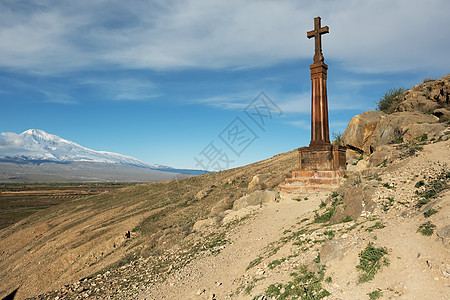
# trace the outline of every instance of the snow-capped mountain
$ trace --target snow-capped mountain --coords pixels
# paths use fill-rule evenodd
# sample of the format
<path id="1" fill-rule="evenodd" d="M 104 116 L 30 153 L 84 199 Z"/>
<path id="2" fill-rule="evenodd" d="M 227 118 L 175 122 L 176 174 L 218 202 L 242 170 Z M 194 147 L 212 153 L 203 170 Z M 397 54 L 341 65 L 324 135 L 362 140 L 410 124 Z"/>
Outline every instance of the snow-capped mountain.
<path id="1" fill-rule="evenodd" d="M 158 169 L 171 168 L 165 166 L 148 164 L 132 157 L 105 151 L 98 151 L 89 149 L 71 141 L 69 141 L 55 135 L 44 132 L 46 131 L 35 129 L 30 129 L 20 134 L 10 133 L 1 133 L 0 140 L 0 158 L 32 161 L 70 162 L 91 162 L 130 165 L 154 169 Z"/>

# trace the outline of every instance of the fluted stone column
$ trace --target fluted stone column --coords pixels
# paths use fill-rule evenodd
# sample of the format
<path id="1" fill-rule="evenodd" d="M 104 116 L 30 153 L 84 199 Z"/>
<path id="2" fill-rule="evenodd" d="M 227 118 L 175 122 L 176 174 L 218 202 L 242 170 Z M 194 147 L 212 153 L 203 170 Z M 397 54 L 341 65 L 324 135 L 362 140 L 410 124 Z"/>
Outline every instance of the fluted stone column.
<path id="1" fill-rule="evenodd" d="M 323 61 L 310 65 L 312 86 L 311 109 L 311 137 L 310 146 L 330 145 L 328 115 L 327 92 L 327 71 L 328 67 Z"/>

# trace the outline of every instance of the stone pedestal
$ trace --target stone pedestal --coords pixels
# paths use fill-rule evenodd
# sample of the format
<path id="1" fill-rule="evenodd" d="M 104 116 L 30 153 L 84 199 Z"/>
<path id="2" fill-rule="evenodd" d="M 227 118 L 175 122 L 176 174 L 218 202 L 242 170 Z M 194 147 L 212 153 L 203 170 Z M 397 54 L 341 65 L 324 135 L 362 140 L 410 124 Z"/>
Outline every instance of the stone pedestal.
<path id="1" fill-rule="evenodd" d="M 304 194 L 322 191 L 331 191 L 337 188 L 342 181 L 345 174 L 346 166 L 346 147 L 327 144 L 298 148 L 299 154 L 299 162 L 300 170 L 292 172 L 292 178 L 286 178 L 284 183 L 279 185 L 278 189 L 282 196 L 297 194 Z"/>
<path id="2" fill-rule="evenodd" d="M 286 178 L 284 183 L 279 185 L 278 188 L 281 196 L 291 196 L 301 194 L 307 194 L 316 192 L 327 191 L 331 191 L 337 188 L 341 182 L 344 175 L 344 171 L 320 171 L 294 171 L 292 174 L 292 178 Z"/>
<path id="3" fill-rule="evenodd" d="M 328 144 L 318 145 L 317 144 L 314 146 L 298 148 L 299 156 L 299 164 L 300 170 L 311 171 L 319 171 L 317 170 L 326 171 L 342 171 L 346 170 L 346 147 Z"/>

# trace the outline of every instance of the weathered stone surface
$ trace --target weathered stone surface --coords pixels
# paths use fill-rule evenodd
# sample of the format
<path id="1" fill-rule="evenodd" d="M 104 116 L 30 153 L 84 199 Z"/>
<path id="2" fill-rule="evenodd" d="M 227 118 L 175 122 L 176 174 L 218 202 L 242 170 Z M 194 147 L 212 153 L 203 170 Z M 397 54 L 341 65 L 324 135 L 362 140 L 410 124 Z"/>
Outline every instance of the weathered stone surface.
<path id="1" fill-rule="evenodd" d="M 441 123 L 435 123 L 431 124 L 427 123 L 424 123 L 420 124 L 412 124 L 406 127 L 406 132 L 403 136 L 403 140 L 405 141 L 409 141 L 422 136 L 423 134 L 427 134 L 428 138 L 430 139 L 442 135 L 443 131 L 445 131 L 447 127 L 445 124 Z"/>
<path id="2" fill-rule="evenodd" d="M 270 176 L 267 174 L 258 174 L 254 176 L 252 180 L 248 185 L 248 190 L 265 189 L 265 186 L 264 181 L 268 179 Z"/>
<path id="3" fill-rule="evenodd" d="M 378 111 L 368 111 L 358 115 L 354 116 L 350 121 L 343 135 L 342 140 L 343 145 L 353 148 L 363 149 L 365 144 L 372 134 L 380 121 L 382 119 L 386 116 L 385 113 Z"/>
<path id="4" fill-rule="evenodd" d="M 209 230 L 216 225 L 217 225 L 217 220 L 214 218 L 207 218 L 209 219 L 205 219 L 197 221 L 193 226 L 193 231 L 200 232 L 204 232 Z"/>
<path id="5" fill-rule="evenodd" d="M 439 229 L 436 233 L 439 238 L 441 238 L 444 245 L 449 245 L 450 243 L 450 225 L 448 225 L 444 227 Z"/>
<path id="6" fill-rule="evenodd" d="M 416 112 L 399 112 L 387 115 L 381 112 L 371 111 L 353 117 L 343 135 L 343 144 L 351 149 L 358 149 L 362 150 L 367 154 L 371 154 L 382 146 L 400 141 L 404 138 L 411 139 L 421 135 L 429 130 L 432 134 L 436 134 L 441 131 L 444 125 L 432 125 L 440 120 L 439 118 L 433 115 Z"/>
<path id="7" fill-rule="evenodd" d="M 449 99 L 450 87 L 450 75 L 448 75 L 439 79 L 428 81 L 422 84 L 417 85 L 403 94 L 401 99 L 394 111 L 417 111 L 427 113 L 433 112 L 435 110 L 441 108 L 445 108 L 449 109 L 450 105 Z"/>
<path id="8" fill-rule="evenodd" d="M 233 205 L 233 210 L 237 210 L 250 206 L 254 206 L 261 205 L 266 203 L 275 202 L 278 198 L 278 192 L 265 190 L 266 191 L 256 191 L 248 195 L 242 197 L 236 200 Z"/>
<path id="9" fill-rule="evenodd" d="M 356 219 L 360 216 L 363 211 L 367 211 L 371 212 L 376 208 L 376 203 L 372 199 L 375 189 L 368 186 L 364 187 L 360 185 L 356 185 L 348 189 L 344 196 L 343 201 L 344 206 L 340 209 L 337 209 L 330 221 L 330 223 L 336 223 L 342 221 L 346 216 L 350 216 L 352 219 Z M 348 179 L 353 181 L 353 178 Z"/>
<path id="10" fill-rule="evenodd" d="M 334 170 L 336 171 L 341 170 L 341 171 L 346 169 L 346 148 L 341 146 L 333 145 L 329 144 L 327 145 L 317 146 L 303 147 L 298 149 L 299 153 L 299 162 L 300 170 L 309 171 L 327 171 Z"/>
<path id="11" fill-rule="evenodd" d="M 320 251 L 320 255 L 321 263 L 326 264 L 331 261 L 335 259 L 342 260 L 344 257 L 344 240 L 342 239 L 335 239 L 333 240 L 327 240 L 324 242 Z"/>
<path id="12" fill-rule="evenodd" d="M 385 145 L 380 147 L 377 151 L 372 154 L 369 159 L 369 165 L 374 166 L 378 166 L 384 162 L 386 160 L 388 162 L 392 161 L 398 157 L 399 155 L 399 151 L 391 145 Z"/>
<path id="13" fill-rule="evenodd" d="M 380 121 L 376 128 L 364 146 L 363 150 L 369 154 L 380 148 L 381 146 L 396 142 L 401 139 L 406 132 L 409 126 L 413 124 L 434 123 L 438 122 L 439 120 L 436 116 L 415 112 L 401 112 L 388 115 Z"/>
<path id="14" fill-rule="evenodd" d="M 440 108 L 435 110 L 434 109 L 433 115 L 439 117 L 440 121 L 443 122 L 449 122 L 450 120 L 450 110 L 449 110 L 445 108 Z"/>
<path id="15" fill-rule="evenodd" d="M 199 191 L 195 196 L 196 199 L 200 200 L 206 197 L 215 187 L 214 185 L 213 185 L 209 187 Z"/>

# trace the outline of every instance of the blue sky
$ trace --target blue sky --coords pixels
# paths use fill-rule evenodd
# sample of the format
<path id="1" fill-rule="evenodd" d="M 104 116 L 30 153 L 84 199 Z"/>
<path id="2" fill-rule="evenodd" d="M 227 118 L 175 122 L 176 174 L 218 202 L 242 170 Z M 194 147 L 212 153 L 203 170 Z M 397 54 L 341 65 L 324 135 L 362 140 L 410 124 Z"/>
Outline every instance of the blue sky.
<path id="1" fill-rule="evenodd" d="M 309 144 L 310 66 L 314 52 L 314 41 L 306 39 L 306 32 L 313 29 L 313 18 L 320 15 L 324 26 L 330 26 L 330 33 L 322 36 L 323 50 L 328 69 L 328 98 L 330 110 L 330 132 L 343 132 L 351 116 L 374 108 L 374 103 L 388 88 L 397 87 L 409 88 L 428 77 L 439 78 L 449 73 L 450 25 L 450 0 L 289 1 L 169 1 L 32 1 L 2 0 L 0 6 L 0 132 L 22 132 L 31 128 L 41 129 L 92 149 L 110 151 L 132 156 L 149 163 L 158 163 L 180 168 L 201 168 L 200 161 L 210 169 L 240 166 Z M 256 103 L 270 104 L 262 127 L 247 114 Z M 247 131 L 237 139 L 230 132 L 242 132 L 243 127 Z"/>

